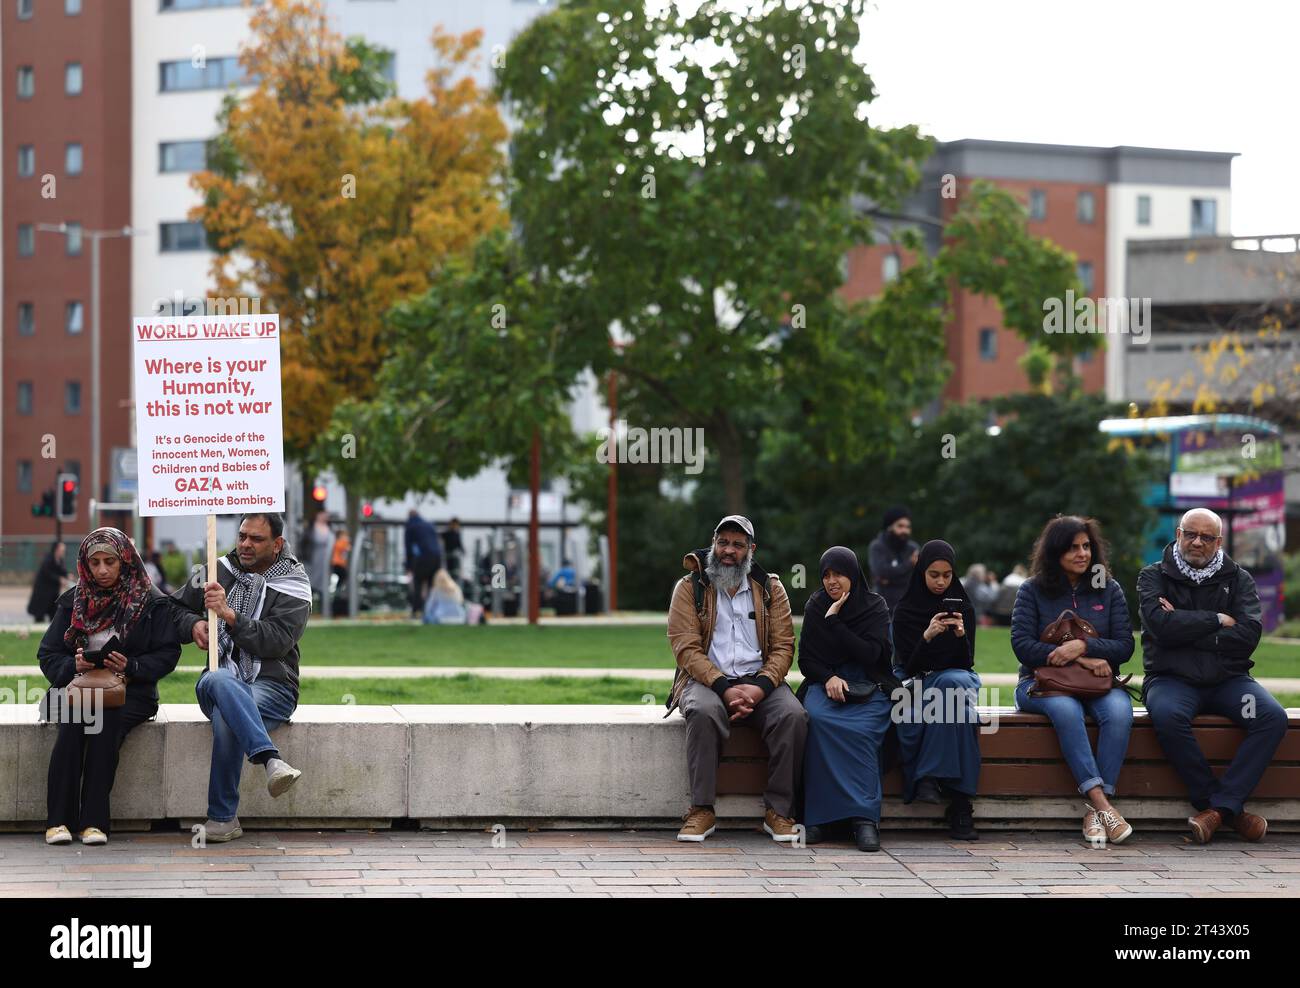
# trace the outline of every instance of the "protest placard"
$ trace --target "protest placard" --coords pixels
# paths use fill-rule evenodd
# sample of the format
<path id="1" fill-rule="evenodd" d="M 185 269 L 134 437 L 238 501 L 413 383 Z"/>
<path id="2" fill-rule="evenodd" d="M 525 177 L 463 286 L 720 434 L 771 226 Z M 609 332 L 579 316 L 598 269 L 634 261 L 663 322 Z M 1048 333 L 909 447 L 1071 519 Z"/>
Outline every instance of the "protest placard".
<path id="1" fill-rule="evenodd" d="M 208 579 L 216 577 L 215 515 L 253 511 L 282 512 L 284 503 L 279 315 L 243 314 L 226 316 L 164 317 L 137 318 L 134 322 L 134 385 L 139 511 L 142 516 L 207 514 Z M 209 610 L 209 667 L 216 668 L 216 618 Z"/>

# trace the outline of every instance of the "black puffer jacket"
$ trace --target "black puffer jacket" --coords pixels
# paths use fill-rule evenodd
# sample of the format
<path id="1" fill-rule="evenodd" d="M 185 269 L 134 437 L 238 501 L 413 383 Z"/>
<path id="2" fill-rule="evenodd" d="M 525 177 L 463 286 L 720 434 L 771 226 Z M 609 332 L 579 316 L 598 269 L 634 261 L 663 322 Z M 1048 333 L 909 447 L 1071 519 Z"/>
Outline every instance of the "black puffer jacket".
<path id="1" fill-rule="evenodd" d="M 1161 675 L 1175 675 L 1197 686 L 1213 686 L 1239 675 L 1248 674 L 1254 663 L 1251 657 L 1260 640 L 1262 629 L 1262 607 L 1255 583 L 1250 574 L 1227 557 L 1217 574 L 1198 585 L 1181 573 L 1174 562 L 1171 542 L 1166 548 L 1161 562 L 1144 567 L 1138 578 L 1139 607 L 1143 626 L 1141 640 L 1146 681 Z M 1217 615 L 1224 612 L 1236 619 L 1235 627 L 1221 627 Z M 1174 611 L 1163 610 L 1158 598 L 1163 597 L 1173 605 Z"/>

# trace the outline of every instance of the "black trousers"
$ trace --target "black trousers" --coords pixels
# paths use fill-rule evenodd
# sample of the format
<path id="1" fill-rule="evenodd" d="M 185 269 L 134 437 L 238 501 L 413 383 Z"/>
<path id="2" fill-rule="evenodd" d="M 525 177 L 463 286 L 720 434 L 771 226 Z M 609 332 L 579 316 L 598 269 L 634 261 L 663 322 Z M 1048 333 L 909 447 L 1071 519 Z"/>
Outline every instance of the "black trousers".
<path id="1" fill-rule="evenodd" d="M 411 605 L 413 613 L 422 614 L 426 599 L 430 591 L 438 567 L 427 563 L 418 563 L 413 567 L 411 585 Z"/>
<path id="2" fill-rule="evenodd" d="M 96 827 L 106 833 L 110 832 L 110 794 L 114 784 L 120 747 L 129 731 L 155 714 L 158 704 L 150 697 L 131 693 L 129 689 L 122 707 L 101 710 L 102 728 L 98 733 L 88 733 L 86 724 L 78 723 L 60 723 L 49 767 L 47 786 L 47 827 L 67 826 L 74 834 L 89 827 Z"/>

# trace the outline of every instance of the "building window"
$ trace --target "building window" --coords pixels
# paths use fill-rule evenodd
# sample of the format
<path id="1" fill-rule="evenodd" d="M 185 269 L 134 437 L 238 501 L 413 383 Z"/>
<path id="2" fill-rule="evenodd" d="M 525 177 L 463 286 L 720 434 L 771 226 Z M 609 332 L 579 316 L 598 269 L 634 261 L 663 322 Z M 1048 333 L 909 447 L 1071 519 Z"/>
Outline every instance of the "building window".
<path id="1" fill-rule="evenodd" d="M 1216 199 L 1192 199 L 1191 204 L 1191 236 L 1214 236 L 1216 232 Z"/>
<path id="2" fill-rule="evenodd" d="M 1093 193 L 1088 191 L 1083 191 L 1078 193 L 1077 200 L 1077 217 L 1079 222 L 1088 223 L 1093 223 L 1095 219 L 1095 201 Z"/>
<path id="3" fill-rule="evenodd" d="M 82 409 L 81 394 L 81 383 L 78 381 L 69 381 L 65 383 L 65 412 L 70 415 L 80 414 Z"/>
<path id="4" fill-rule="evenodd" d="M 979 355 L 981 360 L 992 361 L 997 360 L 997 330 L 992 328 L 982 328 L 979 332 Z"/>
<path id="5" fill-rule="evenodd" d="M 71 16 L 79 15 L 82 10 L 82 0 L 65 0 L 65 14 Z"/>
<path id="6" fill-rule="evenodd" d="M 82 252 L 83 240 L 83 229 L 81 223 L 66 223 L 66 252 L 68 256 L 80 256 Z"/>
<path id="7" fill-rule="evenodd" d="M 1031 189 L 1029 197 L 1029 207 L 1030 219 L 1035 220 L 1046 220 L 1047 210 L 1046 191 L 1038 189 Z"/>
<path id="8" fill-rule="evenodd" d="M 17 241 L 18 253 L 20 257 L 30 257 L 34 255 L 35 238 L 34 237 L 34 227 L 30 224 L 19 224 L 17 234 Z"/>
<path id="9" fill-rule="evenodd" d="M 30 302 L 22 302 L 18 304 L 18 331 L 20 336 L 33 336 L 35 331 L 35 327 L 34 304 Z"/>
<path id="10" fill-rule="evenodd" d="M 19 493 L 31 493 L 33 488 L 33 466 L 31 460 L 19 460 L 17 463 L 17 489 Z"/>
<path id="11" fill-rule="evenodd" d="M 82 91 L 82 65 L 78 62 L 71 62 L 66 64 L 65 71 L 65 93 L 69 95 L 80 95 Z"/>
<path id="12" fill-rule="evenodd" d="M 17 71 L 17 96 L 21 99 L 29 99 L 33 97 L 34 93 L 34 69 L 30 66 L 20 66 Z"/>
<path id="13" fill-rule="evenodd" d="M 197 140 L 195 141 L 165 142 L 159 144 L 159 172 L 192 172 L 205 170 L 207 166 L 208 141 Z"/>
<path id="14" fill-rule="evenodd" d="M 173 252 L 205 250 L 207 246 L 205 231 L 202 223 L 195 222 L 160 223 L 160 251 L 165 252 Z"/>
<path id="15" fill-rule="evenodd" d="M 1078 279 L 1083 286 L 1083 290 L 1086 295 L 1091 295 L 1094 289 L 1094 272 L 1092 262 L 1080 262 L 1077 265 L 1076 271 Z"/>
<path id="16" fill-rule="evenodd" d="M 225 88 L 232 85 L 241 85 L 245 83 L 243 71 L 235 57 L 209 58 L 204 66 L 195 66 L 190 60 L 160 63 L 160 91 L 165 92 Z"/>
<path id="17" fill-rule="evenodd" d="M 1142 226 L 1151 226 L 1151 197 L 1148 195 L 1139 195 L 1137 198 L 1137 225 Z"/>
<path id="18" fill-rule="evenodd" d="M 69 175 L 80 175 L 83 170 L 83 147 L 81 143 L 68 143 L 65 148 L 65 172 Z"/>
<path id="19" fill-rule="evenodd" d="M 65 328 L 67 333 L 73 335 L 82 334 L 84 327 L 84 304 L 80 301 L 68 301 L 65 308 Z"/>
<path id="20" fill-rule="evenodd" d="M 21 415 L 31 415 L 33 411 L 33 383 L 30 381 L 19 381 L 17 384 L 17 412 Z"/>
<path id="21" fill-rule="evenodd" d="M 24 178 L 33 176 L 35 169 L 35 150 L 33 145 L 20 145 L 18 151 L 18 161 L 17 168 L 18 176 Z"/>
<path id="22" fill-rule="evenodd" d="M 383 54 L 383 63 L 381 69 L 381 74 L 384 79 L 392 83 L 396 84 L 396 52 L 386 50 Z"/>
<path id="23" fill-rule="evenodd" d="M 882 264 L 882 276 L 883 282 L 887 284 L 894 281 L 899 277 L 900 269 L 900 259 L 898 253 L 890 252 L 883 257 Z"/>
<path id="24" fill-rule="evenodd" d="M 18 19 L 23 20 L 30 19 L 33 15 L 33 0 L 17 0 L 16 4 L 17 8 L 17 15 Z"/>

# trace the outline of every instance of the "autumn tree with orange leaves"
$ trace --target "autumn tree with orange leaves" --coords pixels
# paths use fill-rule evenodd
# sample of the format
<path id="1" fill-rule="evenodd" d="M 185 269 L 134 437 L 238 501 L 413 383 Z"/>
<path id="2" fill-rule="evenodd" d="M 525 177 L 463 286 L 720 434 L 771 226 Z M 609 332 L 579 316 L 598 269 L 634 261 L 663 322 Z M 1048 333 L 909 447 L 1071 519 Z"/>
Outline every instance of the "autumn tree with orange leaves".
<path id="1" fill-rule="evenodd" d="M 499 193 L 505 130 L 493 97 L 466 72 L 482 32 L 454 37 L 436 30 L 431 42 L 439 58 L 427 77 L 427 96 L 417 100 L 398 99 L 382 76 L 386 54 L 357 39 L 346 40 L 331 30 L 322 6 L 313 0 L 268 0 L 251 15 L 252 41 L 240 53 L 240 65 L 255 87 L 238 97 L 228 97 L 207 169 L 192 178 L 204 201 L 189 216 L 203 223 L 216 254 L 212 272 L 218 296 L 258 298 L 261 311 L 281 315 L 285 455 L 311 470 L 319 436 L 340 401 L 369 399 L 388 351 L 385 313 L 395 302 L 424 291 L 446 260 L 506 223 Z M 355 529 L 358 492 L 349 491 L 349 529 Z"/>

